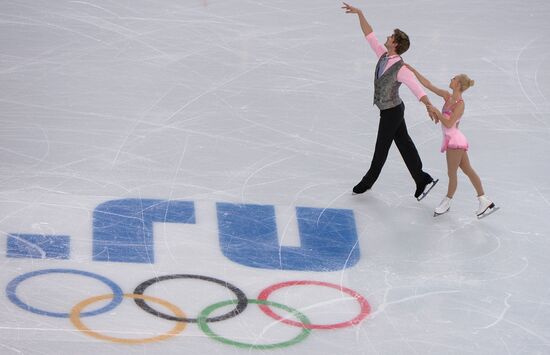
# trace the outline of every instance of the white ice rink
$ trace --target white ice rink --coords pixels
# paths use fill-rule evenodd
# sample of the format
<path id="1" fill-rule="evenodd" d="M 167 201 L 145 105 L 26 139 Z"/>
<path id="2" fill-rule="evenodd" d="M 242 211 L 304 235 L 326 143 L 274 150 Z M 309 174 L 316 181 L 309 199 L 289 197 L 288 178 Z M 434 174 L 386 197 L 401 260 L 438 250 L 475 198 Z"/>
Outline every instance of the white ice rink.
<path id="1" fill-rule="evenodd" d="M 350 191 L 368 169 L 374 148 L 380 111 L 372 105 L 375 57 L 365 41 L 356 15 L 345 14 L 339 1 L 134 0 L 62 1 L 1 0 L 0 5 L 0 290 L 0 354 L 58 355 L 65 354 L 323 354 L 332 355 L 381 354 L 550 354 L 550 3 L 546 0 L 460 1 L 440 0 L 356 1 L 350 3 L 362 9 L 381 41 L 397 27 L 410 34 L 412 48 L 402 56 L 437 85 L 444 88 L 455 74 L 467 73 L 476 84 L 463 95 L 467 107 L 460 127 L 470 142 L 469 158 L 482 179 L 487 194 L 502 208 L 482 221 L 476 218 L 477 201 L 474 189 L 462 173 L 451 211 L 435 219 L 432 211 L 447 191 L 445 155 L 440 153 L 441 133 L 405 85 L 401 87 L 408 128 L 427 170 L 441 181 L 421 203 L 412 197 L 415 186 L 395 145 L 373 190 L 359 196 Z M 431 102 L 441 107 L 442 101 L 430 93 Z"/>

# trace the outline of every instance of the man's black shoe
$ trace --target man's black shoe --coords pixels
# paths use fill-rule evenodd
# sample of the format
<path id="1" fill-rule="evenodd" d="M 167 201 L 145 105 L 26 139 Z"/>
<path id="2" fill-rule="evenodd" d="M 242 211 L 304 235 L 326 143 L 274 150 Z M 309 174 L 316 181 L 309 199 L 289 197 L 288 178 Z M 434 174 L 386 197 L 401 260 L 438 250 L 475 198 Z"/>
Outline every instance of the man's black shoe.
<path id="1" fill-rule="evenodd" d="M 438 179 L 434 180 L 429 174 L 422 185 L 417 185 L 417 188 L 414 195 L 415 197 L 419 201 L 426 197 L 426 196 L 437 183 L 439 181 Z"/>
<path id="2" fill-rule="evenodd" d="M 370 190 L 370 185 L 369 187 L 365 181 L 366 180 L 361 180 L 357 185 L 353 187 L 353 193 L 356 194 L 361 194 L 367 191 L 368 190 Z"/>

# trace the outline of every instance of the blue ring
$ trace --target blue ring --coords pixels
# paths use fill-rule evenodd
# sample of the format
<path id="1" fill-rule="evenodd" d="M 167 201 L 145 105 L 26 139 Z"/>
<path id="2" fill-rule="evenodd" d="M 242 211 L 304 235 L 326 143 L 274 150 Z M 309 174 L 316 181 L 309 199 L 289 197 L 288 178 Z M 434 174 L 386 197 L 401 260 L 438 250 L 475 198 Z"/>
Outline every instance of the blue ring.
<path id="1" fill-rule="evenodd" d="M 19 284 L 27 279 L 40 275 L 52 273 L 65 273 L 81 275 L 96 279 L 104 283 L 112 289 L 114 296 L 111 302 L 102 308 L 92 311 L 81 313 L 82 317 L 98 315 L 109 311 L 119 305 L 123 299 L 123 291 L 117 284 L 103 276 L 89 272 L 72 269 L 44 269 L 23 274 L 10 281 L 6 288 L 6 293 L 11 302 L 23 309 L 37 314 L 60 318 L 70 318 L 70 313 L 62 313 L 45 311 L 28 305 L 19 299 L 16 293 L 16 290 Z"/>

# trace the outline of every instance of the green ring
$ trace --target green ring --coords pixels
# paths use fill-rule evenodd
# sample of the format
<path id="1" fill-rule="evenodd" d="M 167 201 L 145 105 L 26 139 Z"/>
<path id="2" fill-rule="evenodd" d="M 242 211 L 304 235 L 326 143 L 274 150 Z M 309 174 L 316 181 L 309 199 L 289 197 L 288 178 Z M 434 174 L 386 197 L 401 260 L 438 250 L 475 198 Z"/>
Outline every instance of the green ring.
<path id="1" fill-rule="evenodd" d="M 271 344 L 251 344 L 239 342 L 229 339 L 223 337 L 214 333 L 207 324 L 206 320 L 213 311 L 224 306 L 236 304 L 237 300 L 230 300 L 217 303 L 207 307 L 200 314 L 197 319 L 197 322 L 201 330 L 210 337 L 220 342 L 241 348 L 254 349 L 258 349 L 262 350 L 267 349 L 271 349 L 287 347 L 298 343 L 305 339 L 310 333 L 312 329 L 303 328 L 301 333 L 291 340 L 283 342 Z M 262 304 L 282 309 L 290 313 L 299 319 L 303 324 L 307 325 L 312 324 L 305 315 L 294 309 L 284 305 L 270 301 L 265 300 L 249 299 L 247 303 L 258 304 Z"/>

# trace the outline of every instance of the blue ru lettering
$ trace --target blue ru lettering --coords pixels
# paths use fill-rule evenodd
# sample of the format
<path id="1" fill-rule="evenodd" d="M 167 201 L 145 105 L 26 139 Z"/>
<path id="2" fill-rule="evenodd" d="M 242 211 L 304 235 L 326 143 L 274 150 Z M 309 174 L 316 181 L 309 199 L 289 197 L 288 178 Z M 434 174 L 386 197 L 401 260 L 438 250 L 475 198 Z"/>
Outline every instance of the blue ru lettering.
<path id="1" fill-rule="evenodd" d="M 360 255 L 353 211 L 345 209 L 327 209 L 303 207 L 296 207 L 296 216 L 298 224 L 300 243 L 300 247 L 284 246 L 280 245 L 278 237 L 275 208 L 271 205 L 216 203 L 218 225 L 219 243 L 223 255 L 232 261 L 245 266 L 266 269 L 309 271 L 334 271 L 351 267 L 358 262 Z M 152 199 L 122 199 L 105 202 L 96 207 L 93 214 L 93 260 L 108 262 L 147 263 L 155 263 L 153 226 L 156 222 L 196 224 L 195 207 L 193 201 L 172 201 Z M 43 256 L 68 259 L 69 238 L 64 236 L 40 236 L 13 234 L 8 241 L 8 257 L 33 257 L 27 245 L 40 243 L 46 252 Z"/>

